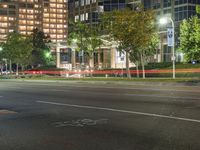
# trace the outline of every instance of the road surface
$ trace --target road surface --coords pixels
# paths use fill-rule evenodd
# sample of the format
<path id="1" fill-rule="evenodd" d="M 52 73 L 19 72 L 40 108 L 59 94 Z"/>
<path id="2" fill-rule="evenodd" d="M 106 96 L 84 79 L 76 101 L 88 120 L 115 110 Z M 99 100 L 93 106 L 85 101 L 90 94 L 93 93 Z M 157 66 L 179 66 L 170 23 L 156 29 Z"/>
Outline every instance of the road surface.
<path id="1" fill-rule="evenodd" d="M 200 150 L 200 87 L 196 86 L 186 86 L 180 85 L 174 86 L 170 85 L 166 86 L 150 84 L 147 83 L 143 85 L 133 84 L 112 83 L 82 82 L 26 82 L 0 81 L 0 149 L 3 150 Z"/>

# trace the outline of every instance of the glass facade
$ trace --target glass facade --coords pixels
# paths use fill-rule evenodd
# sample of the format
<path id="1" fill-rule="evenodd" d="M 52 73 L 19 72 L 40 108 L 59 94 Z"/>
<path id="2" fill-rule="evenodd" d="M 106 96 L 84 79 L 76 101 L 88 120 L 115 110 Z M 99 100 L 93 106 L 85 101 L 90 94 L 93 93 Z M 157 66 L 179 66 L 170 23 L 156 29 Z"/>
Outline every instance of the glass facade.
<path id="1" fill-rule="evenodd" d="M 155 9 L 157 11 L 159 15 L 164 16 L 168 14 L 168 15 L 170 14 L 174 20 L 175 22 L 179 22 L 196 14 L 196 5 L 199 4 L 200 4 L 200 0 L 143 0 L 143 2 L 145 9 Z"/>
<path id="2" fill-rule="evenodd" d="M 69 19 L 70 17 L 72 21 L 73 20 L 77 21 L 77 20 L 88 23 L 94 23 L 98 22 L 99 17 L 99 13 L 106 11 L 111 11 L 117 9 L 117 10 L 122 9 L 123 9 L 127 6 L 126 1 L 127 0 L 69 0 L 68 6 L 69 8 Z"/>
<path id="3" fill-rule="evenodd" d="M 116 10 L 124 9 L 126 7 L 126 3 L 125 0 L 105 0 L 99 3 L 99 5 L 103 7 L 104 11 L 110 11 L 115 10 L 118 9 Z"/>

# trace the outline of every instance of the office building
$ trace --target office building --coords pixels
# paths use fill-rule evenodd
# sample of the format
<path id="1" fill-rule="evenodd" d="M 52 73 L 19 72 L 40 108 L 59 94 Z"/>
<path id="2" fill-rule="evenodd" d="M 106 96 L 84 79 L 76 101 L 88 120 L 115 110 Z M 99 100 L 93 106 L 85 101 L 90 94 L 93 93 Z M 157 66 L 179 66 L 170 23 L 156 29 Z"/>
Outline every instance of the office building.
<path id="1" fill-rule="evenodd" d="M 68 9 L 67 0 L 1 0 L 0 3 L 0 41 L 5 41 L 6 35 L 10 32 L 16 31 L 20 33 L 25 35 L 29 35 L 31 34 L 33 29 L 37 28 L 45 33 L 45 34 L 50 36 L 51 41 L 56 42 L 63 41 L 67 39 L 67 31 Z"/>
<path id="2" fill-rule="evenodd" d="M 144 6 L 145 9 L 154 9 L 156 12 L 157 22 L 159 22 L 159 19 L 166 16 L 171 17 L 174 22 L 175 26 L 175 49 L 178 47 L 179 43 L 179 30 L 180 24 L 182 20 L 190 18 L 192 16 L 196 15 L 196 5 L 200 4 L 200 0 L 142 0 L 142 2 Z M 162 33 L 161 36 L 161 41 L 159 50 L 157 52 L 157 56 L 154 58 L 156 58 L 158 62 L 169 62 L 171 61 L 172 51 L 171 47 L 168 47 L 167 44 L 166 37 L 166 33 Z M 158 26 L 161 32 L 166 31 L 168 27 L 171 27 L 171 23 L 169 21 L 169 24 L 163 27 L 162 26 Z M 182 54 L 180 53 L 179 55 L 176 51 L 176 61 L 181 61 L 182 59 Z"/>
<path id="3" fill-rule="evenodd" d="M 102 12 L 111 11 L 116 9 L 118 10 L 126 8 L 128 5 L 130 0 L 129 1 L 127 0 L 69 0 L 68 4 L 69 8 L 69 16 L 71 19 L 76 21 L 77 20 L 83 21 L 87 23 L 93 23 L 97 22 L 99 18 L 99 14 Z"/>

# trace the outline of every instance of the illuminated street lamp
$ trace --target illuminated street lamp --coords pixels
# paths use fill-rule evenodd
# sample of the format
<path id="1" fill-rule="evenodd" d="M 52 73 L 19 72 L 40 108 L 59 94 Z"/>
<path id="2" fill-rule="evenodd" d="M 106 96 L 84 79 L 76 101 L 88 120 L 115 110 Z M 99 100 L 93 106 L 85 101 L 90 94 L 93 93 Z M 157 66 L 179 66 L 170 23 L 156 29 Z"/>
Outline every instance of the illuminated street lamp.
<path id="1" fill-rule="evenodd" d="M 45 52 L 45 58 L 47 58 L 47 59 L 51 57 L 51 52 Z"/>
<path id="2" fill-rule="evenodd" d="M 168 40 L 168 46 L 172 47 L 172 56 L 173 70 L 173 79 L 175 79 L 175 28 L 173 19 L 170 17 L 164 17 L 160 19 L 160 24 L 162 25 L 167 24 L 168 21 L 170 21 L 172 25 L 172 34 L 170 29 L 169 28 L 167 32 Z M 169 39 L 171 39 L 171 43 L 170 41 Z"/>

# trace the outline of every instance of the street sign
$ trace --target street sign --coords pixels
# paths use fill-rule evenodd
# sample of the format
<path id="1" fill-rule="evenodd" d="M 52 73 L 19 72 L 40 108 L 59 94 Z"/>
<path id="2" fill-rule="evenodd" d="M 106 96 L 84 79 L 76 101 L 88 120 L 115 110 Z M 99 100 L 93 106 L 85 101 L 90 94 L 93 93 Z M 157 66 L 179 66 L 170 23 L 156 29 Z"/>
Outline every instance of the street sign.
<path id="1" fill-rule="evenodd" d="M 125 63 L 126 61 L 126 57 L 125 59 L 126 56 L 124 51 L 116 51 L 116 63 Z"/>
<path id="2" fill-rule="evenodd" d="M 169 47 L 173 47 L 174 45 L 174 33 L 173 28 L 168 28 L 167 33 L 167 37 L 168 45 Z"/>

